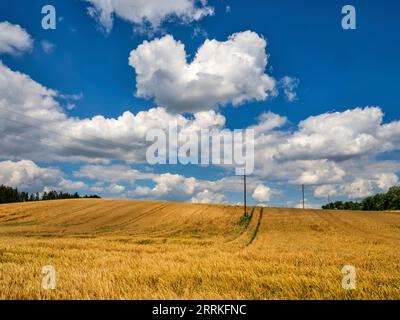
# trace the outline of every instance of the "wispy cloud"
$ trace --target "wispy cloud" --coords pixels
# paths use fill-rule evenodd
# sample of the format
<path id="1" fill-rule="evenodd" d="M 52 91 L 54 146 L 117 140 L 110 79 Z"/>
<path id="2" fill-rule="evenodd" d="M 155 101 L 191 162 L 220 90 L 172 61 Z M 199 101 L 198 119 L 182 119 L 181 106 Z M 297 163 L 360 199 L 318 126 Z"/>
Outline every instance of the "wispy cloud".
<path id="1" fill-rule="evenodd" d="M 40 43 L 42 50 L 48 55 L 53 53 L 56 47 L 54 44 L 47 40 L 42 40 Z"/>
<path id="2" fill-rule="evenodd" d="M 279 82 L 279 86 L 283 89 L 285 97 L 289 102 L 293 102 L 297 100 L 298 100 L 298 96 L 296 90 L 299 85 L 300 81 L 299 79 L 290 77 L 288 76 L 284 76 Z"/>

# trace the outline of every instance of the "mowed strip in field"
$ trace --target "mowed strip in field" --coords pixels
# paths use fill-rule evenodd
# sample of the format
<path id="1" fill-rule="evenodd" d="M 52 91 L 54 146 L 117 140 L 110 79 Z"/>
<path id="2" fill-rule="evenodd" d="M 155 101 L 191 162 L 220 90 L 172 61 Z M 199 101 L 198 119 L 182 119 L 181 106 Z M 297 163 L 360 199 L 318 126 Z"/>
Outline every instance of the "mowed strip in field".
<path id="1" fill-rule="evenodd" d="M 252 219 L 242 220 L 243 207 L 213 205 L 117 200 L 80 199 L 0 205 L 0 299 L 400 299 L 400 213 L 350 212 L 264 208 L 248 208 Z M 353 264 L 357 272 L 357 290 L 342 289 L 342 267 Z M 41 285 L 44 265 L 54 265 L 56 273 L 56 290 L 44 290 Z"/>

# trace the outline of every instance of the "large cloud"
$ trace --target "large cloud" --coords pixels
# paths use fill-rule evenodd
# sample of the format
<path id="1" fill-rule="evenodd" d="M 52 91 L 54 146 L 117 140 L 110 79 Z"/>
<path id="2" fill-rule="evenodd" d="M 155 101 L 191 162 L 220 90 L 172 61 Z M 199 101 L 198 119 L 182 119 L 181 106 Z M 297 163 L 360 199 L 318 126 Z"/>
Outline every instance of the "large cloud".
<path id="1" fill-rule="evenodd" d="M 367 179 L 361 177 L 357 177 L 352 180 L 348 182 L 343 184 L 329 185 L 330 184 L 317 187 L 314 191 L 314 197 L 324 199 L 329 196 L 344 196 L 351 199 L 358 199 L 373 195 L 377 193 L 383 192 L 387 192 L 389 188 L 395 185 L 399 182 L 398 176 L 393 173 L 381 173 L 372 176 Z"/>
<path id="2" fill-rule="evenodd" d="M 367 107 L 347 110 L 343 112 L 326 113 L 308 118 L 300 122 L 298 129 L 293 131 L 280 128 L 286 123 L 285 119 L 274 114 L 268 113 L 261 116 L 258 124 L 253 126 L 256 134 L 255 149 L 256 170 L 255 175 L 266 180 L 277 180 L 285 184 L 296 186 L 303 184 L 308 185 L 314 192 L 315 197 L 325 199 L 329 196 L 336 196 L 346 198 L 359 198 L 379 192 L 385 192 L 389 187 L 398 183 L 399 162 L 379 159 L 383 155 L 398 150 L 400 146 L 399 135 L 400 122 L 383 123 L 383 111 L 378 107 Z"/>
<path id="3" fill-rule="evenodd" d="M 134 114 L 128 111 L 116 118 L 106 118 L 100 115 L 87 119 L 72 118 L 67 115 L 58 100 L 62 95 L 39 84 L 23 73 L 13 71 L 0 62 L 0 131 L 2 135 L 0 142 L 0 159 L 34 159 L 45 160 L 106 161 L 116 159 L 131 162 L 144 162 L 148 143 L 145 138 L 149 129 L 159 129 L 167 131 L 170 123 L 175 122 L 188 132 L 195 132 L 204 129 L 221 129 L 225 123 L 225 118 L 214 111 L 198 112 L 191 118 L 169 113 L 163 108 L 159 107 Z"/>
<path id="4" fill-rule="evenodd" d="M 58 125 L 67 121 L 67 117 L 63 112 L 61 107 L 56 100 L 57 92 L 53 90 L 46 88 L 33 80 L 28 76 L 22 73 L 13 71 L 8 68 L 0 60 L 0 133 L 2 137 L 0 141 L 0 158 L 7 159 L 17 158 L 22 159 L 33 159 L 37 158 L 47 150 L 54 149 L 44 141 L 51 137 L 54 145 L 56 141 L 62 141 L 58 135 L 59 129 Z M 56 133 L 52 134 L 53 129 Z"/>
<path id="5" fill-rule="evenodd" d="M 225 42 L 214 40 L 206 40 L 198 50 L 192 62 L 188 63 L 184 46 L 181 42 L 175 40 L 172 36 L 168 35 L 150 42 L 146 41 L 130 53 L 129 63 L 136 71 L 137 96 L 149 98 L 154 97 L 157 104 L 164 106 L 172 112 L 193 112 L 215 108 L 221 105 L 229 103 L 236 105 L 253 100 L 263 101 L 270 95 L 275 94 L 275 80 L 264 72 L 269 58 L 265 51 L 267 43 L 263 38 L 251 31 L 246 31 L 234 34 Z"/>
<path id="6" fill-rule="evenodd" d="M 279 146 L 277 157 L 282 160 L 291 158 L 296 159 L 312 159 L 325 158 L 329 159 L 342 160 L 369 153 L 378 153 L 392 148 L 391 142 L 381 138 L 384 127 L 382 127 L 383 118 L 383 114 L 380 108 L 374 107 L 367 108 L 358 108 L 342 112 L 328 113 L 316 116 L 310 117 L 299 124 L 299 130 L 292 135 L 287 141 Z"/>
<path id="7" fill-rule="evenodd" d="M 256 131 L 256 164 L 257 172 L 260 176 L 289 179 L 295 183 L 316 184 L 321 184 L 334 181 L 339 182 L 344 175 L 344 166 L 352 166 L 353 161 L 360 163 L 365 160 L 375 159 L 377 155 L 399 149 L 399 128 L 400 122 L 396 121 L 387 124 L 383 124 L 383 111 L 378 107 L 367 107 L 347 110 L 343 112 L 327 113 L 310 117 L 300 122 L 298 129 L 293 131 L 278 128 L 285 120 L 271 114 L 260 118 L 260 123 L 253 127 Z M 276 127 L 272 130 L 270 128 L 271 124 Z M 353 172 L 358 171 L 352 167 Z"/>
<path id="8" fill-rule="evenodd" d="M 185 23 L 202 19 L 204 16 L 213 15 L 214 11 L 212 7 L 207 6 L 207 0 L 198 1 L 196 0 L 126 0 L 83 0 L 92 4 L 88 9 L 88 13 L 97 20 L 106 32 L 112 31 L 114 16 L 119 17 L 129 22 L 142 26 L 148 25 L 153 30 L 159 29 L 163 22 L 170 18 L 176 18 Z"/>
<path id="9" fill-rule="evenodd" d="M 0 22 L 0 55 L 5 53 L 10 54 L 19 54 L 23 52 L 28 51 L 32 48 L 33 41 L 29 34 L 22 28 L 18 25 L 14 25 L 7 22 Z"/>

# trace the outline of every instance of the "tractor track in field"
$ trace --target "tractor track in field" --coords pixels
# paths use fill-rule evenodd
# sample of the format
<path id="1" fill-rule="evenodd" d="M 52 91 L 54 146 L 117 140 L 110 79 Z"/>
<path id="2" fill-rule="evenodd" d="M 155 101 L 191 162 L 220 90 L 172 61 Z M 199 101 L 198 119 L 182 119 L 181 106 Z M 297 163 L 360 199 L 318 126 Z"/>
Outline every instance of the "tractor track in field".
<path id="1" fill-rule="evenodd" d="M 90 222 L 96 221 L 96 220 L 104 218 L 105 214 L 111 213 L 114 212 L 114 211 L 133 207 L 131 205 L 123 204 L 118 204 L 118 205 L 108 208 L 104 208 L 104 206 L 99 206 L 102 210 L 96 214 L 91 211 L 89 212 L 90 216 L 86 216 L 87 213 L 83 212 L 89 208 L 90 207 L 86 207 L 80 210 L 79 209 L 74 211 L 75 212 L 71 212 L 71 214 L 75 214 L 75 213 L 79 215 L 86 214 L 80 219 L 82 220 L 78 223 L 67 224 L 63 223 L 59 225 L 62 226 L 66 227 L 84 225 Z M 97 206 L 93 206 L 89 209 L 92 209 Z"/>
<path id="2" fill-rule="evenodd" d="M 185 221 L 183 221 L 178 225 L 172 228 L 169 228 L 156 231 L 152 231 L 149 235 L 149 237 L 156 238 L 164 237 L 164 238 L 169 236 L 184 229 L 187 225 Z M 204 211 L 204 208 L 201 208 L 194 211 L 193 211 L 192 215 L 195 215 Z M 130 234 L 132 235 L 139 236 L 143 234 L 138 233 L 140 234 Z M 172 214 L 174 213 L 170 213 L 168 214 Z"/>
<path id="3" fill-rule="evenodd" d="M 256 227 L 252 236 L 250 240 L 246 246 L 250 246 L 255 240 L 258 234 L 261 224 L 263 218 L 264 210 L 265 209 L 261 208 L 260 211 Z"/>
<path id="4" fill-rule="evenodd" d="M 96 231 L 109 230 L 115 228 L 119 228 L 117 227 L 123 228 L 139 221 L 149 216 L 153 215 L 157 213 L 161 210 L 164 209 L 170 205 L 169 203 L 163 203 L 142 213 L 126 221 L 119 223 L 120 224 L 107 225 L 96 229 Z"/>
<path id="5" fill-rule="evenodd" d="M 246 232 L 248 230 L 249 226 L 250 225 L 255 213 L 256 207 L 253 207 L 250 213 L 249 219 L 242 231 L 236 236 L 232 238 L 225 242 L 227 244 L 229 244 L 237 240 L 243 236 Z"/>
<path id="6" fill-rule="evenodd" d="M 32 213 L 25 215 L 19 216 L 17 215 L 21 212 L 18 212 L 12 215 L 15 215 L 15 217 L 9 219 L 3 220 L 4 215 L 0 217 L 0 226 L 7 226 L 7 223 L 16 220 L 18 220 L 30 217 L 34 217 L 37 212 Z M 74 210 L 69 212 L 70 215 L 80 212 L 84 210 L 90 209 L 94 207 L 99 206 L 101 207 L 104 204 L 94 203 L 96 204 L 91 204 L 86 206 L 77 208 Z M 53 220 L 56 220 L 58 217 L 65 216 L 64 212 L 56 214 L 55 213 L 52 217 Z M 42 220 L 44 219 L 34 220 L 38 223 Z M 54 208 L 46 208 L 47 211 L 52 211 L 50 210 Z"/>

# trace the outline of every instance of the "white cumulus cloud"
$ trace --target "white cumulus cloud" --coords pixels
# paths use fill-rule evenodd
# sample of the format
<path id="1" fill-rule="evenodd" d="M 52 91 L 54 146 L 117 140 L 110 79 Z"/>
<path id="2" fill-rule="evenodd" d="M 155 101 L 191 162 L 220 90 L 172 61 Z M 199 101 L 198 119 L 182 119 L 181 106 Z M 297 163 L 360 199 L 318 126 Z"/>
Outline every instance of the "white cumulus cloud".
<path id="1" fill-rule="evenodd" d="M 0 54 L 19 54 L 31 50 L 33 44 L 33 40 L 29 34 L 19 25 L 14 25 L 6 21 L 0 23 Z"/>
<path id="2" fill-rule="evenodd" d="M 154 98 L 157 104 L 165 107 L 172 112 L 193 112 L 212 109 L 228 103 L 239 105 L 252 100 L 263 101 L 269 96 L 276 94 L 276 81 L 264 72 L 268 62 L 268 57 L 265 51 L 267 44 L 266 40 L 254 32 L 247 31 L 234 34 L 226 41 L 206 40 L 198 50 L 192 62 L 187 62 L 185 47 L 181 42 L 168 35 L 150 42 L 146 41 L 130 53 L 129 63 L 136 71 L 136 93 L 138 97 Z"/>
<path id="3" fill-rule="evenodd" d="M 280 145 L 278 149 L 279 152 L 277 156 L 282 160 L 290 158 L 307 159 L 315 159 L 322 158 L 340 160 L 362 155 L 368 153 L 378 153 L 386 150 L 392 147 L 390 141 L 386 141 L 380 137 L 382 129 L 383 113 L 379 107 L 369 107 L 365 108 L 357 108 L 343 112 L 327 113 L 310 117 L 299 123 L 299 130 L 289 137 L 286 142 Z"/>
<path id="4" fill-rule="evenodd" d="M 22 160 L 20 161 L 6 161 L 0 162 L 0 184 L 18 188 L 21 190 L 31 192 L 40 192 L 55 189 L 59 191 L 62 190 L 66 191 L 83 189 L 87 187 L 83 182 L 77 181 L 72 181 L 64 178 L 64 174 L 59 169 L 50 167 L 46 168 L 40 167 L 32 161 L 28 160 Z"/>
<path id="5" fill-rule="evenodd" d="M 252 195 L 253 199 L 257 201 L 258 202 L 266 202 L 270 201 L 271 197 L 271 189 L 267 186 L 260 184 L 259 184 L 254 191 Z"/>
<path id="6" fill-rule="evenodd" d="M 212 204 L 221 204 L 227 201 L 224 195 L 220 193 L 216 193 L 211 191 L 207 189 L 204 190 L 198 193 L 193 197 L 191 198 L 191 202 L 193 203 Z"/>
<path id="7" fill-rule="evenodd" d="M 121 185 L 113 183 L 114 184 L 112 184 L 107 188 L 107 192 L 111 193 L 112 194 L 119 194 L 125 191 L 125 187 Z"/>
<path id="8" fill-rule="evenodd" d="M 208 15 L 214 15 L 214 9 L 208 5 L 206 0 L 196 1 L 198 0 L 83 0 L 91 4 L 88 9 L 89 15 L 97 20 L 107 33 L 111 31 L 113 27 L 113 22 L 115 16 L 134 24 L 142 27 L 147 25 L 151 30 L 157 30 L 161 27 L 162 23 L 171 18 L 175 18 L 184 23 L 188 23 L 193 21 L 197 21 Z"/>

